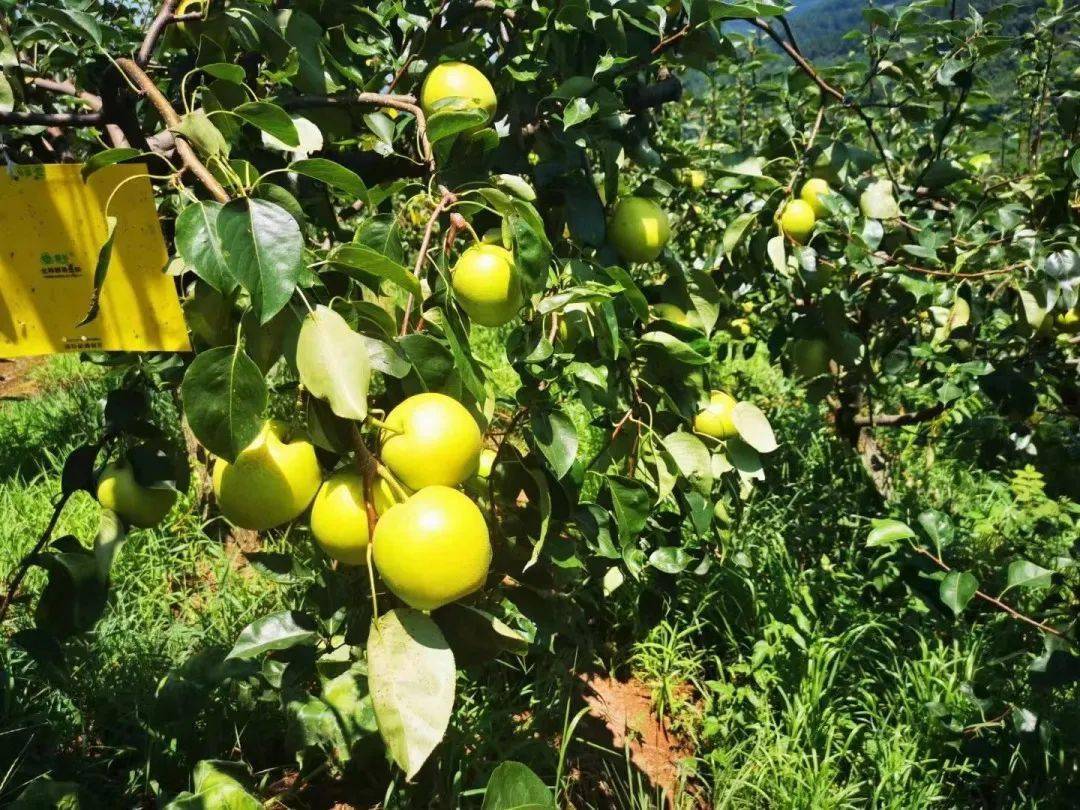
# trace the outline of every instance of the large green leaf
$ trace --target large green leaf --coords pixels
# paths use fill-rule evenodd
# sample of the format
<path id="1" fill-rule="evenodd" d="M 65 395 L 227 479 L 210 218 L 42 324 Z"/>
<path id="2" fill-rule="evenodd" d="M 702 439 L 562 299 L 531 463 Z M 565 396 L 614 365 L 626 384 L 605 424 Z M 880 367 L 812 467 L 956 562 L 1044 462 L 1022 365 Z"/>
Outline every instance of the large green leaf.
<path id="1" fill-rule="evenodd" d="M 313 644 L 317 637 L 312 619 L 304 614 L 293 611 L 281 611 L 263 617 L 249 624 L 242 630 L 227 657 L 229 659 L 246 659 L 273 651 L 288 649 L 296 646 Z"/>
<path id="2" fill-rule="evenodd" d="M 672 458 L 679 471 L 691 484 L 707 494 L 711 491 L 713 481 L 711 457 L 709 451 L 701 440 L 692 434 L 682 431 L 669 434 L 663 439 L 664 447 Z"/>
<path id="3" fill-rule="evenodd" d="M 365 202 L 368 201 L 368 188 L 358 174 L 335 162 L 324 158 L 313 158 L 293 162 L 288 167 L 290 171 L 318 180 L 328 185 L 339 189 Z"/>
<path id="4" fill-rule="evenodd" d="M 268 398 L 268 393 L 263 374 L 251 359 L 237 346 L 223 346 L 198 354 L 185 375 L 181 389 L 184 411 L 192 431 L 202 444 L 216 455 L 231 461 L 253 440 L 260 430 Z"/>
<path id="5" fill-rule="evenodd" d="M 333 263 L 360 270 L 378 278 L 384 278 L 409 293 L 418 297 L 422 295 L 420 281 L 408 269 L 388 256 L 366 245 L 350 244 L 340 246 L 330 255 L 329 260 Z"/>
<path id="6" fill-rule="evenodd" d="M 940 584 L 939 589 L 940 598 L 957 616 L 961 614 L 978 589 L 978 581 L 972 574 L 965 572 L 952 571 L 947 574 Z"/>
<path id="7" fill-rule="evenodd" d="M 425 614 L 413 609 L 397 608 L 373 621 L 367 643 L 369 684 L 379 730 L 393 759 L 409 779 L 415 775 L 445 735 L 453 708 L 456 673 L 453 654 L 437 625 Z"/>
<path id="8" fill-rule="evenodd" d="M 303 238 L 297 220 L 284 209 L 273 203 L 256 199 L 243 199 L 228 203 L 218 212 L 217 227 L 227 264 L 244 289 L 250 294 L 253 307 L 264 324 L 287 304 L 292 295 L 303 267 Z"/>
<path id="9" fill-rule="evenodd" d="M 186 264 L 190 266 L 197 275 L 218 291 L 227 294 L 235 288 L 237 281 L 226 260 L 225 253 L 217 227 L 222 204 L 214 201 L 201 201 L 187 206 L 177 218 L 175 240 L 177 251 Z"/>
<path id="10" fill-rule="evenodd" d="M 343 418 L 361 421 L 367 416 L 367 397 L 371 374 L 371 365 L 366 341 L 363 336 L 352 330 L 343 317 L 330 308 L 320 305 L 306 316 L 300 331 L 296 351 L 296 363 L 301 381 L 314 397 L 327 401 L 335 414 Z"/>
<path id="11" fill-rule="evenodd" d="M 554 810 L 555 806 L 554 796 L 547 786 L 533 771 L 523 764 L 515 761 L 508 761 L 500 764 L 492 773 L 485 792 L 482 810 Z"/>
<path id="12" fill-rule="evenodd" d="M 551 411 L 540 409 L 532 411 L 531 420 L 531 431 L 536 444 L 550 464 L 556 478 L 560 479 L 569 471 L 575 460 L 579 441 L 576 429 L 571 419 L 560 411 Z"/>
<path id="13" fill-rule="evenodd" d="M 252 101 L 236 107 L 232 112 L 250 124 L 272 136 L 287 146 L 294 148 L 300 146 L 300 138 L 295 124 L 287 112 L 277 105 L 263 101 Z"/>

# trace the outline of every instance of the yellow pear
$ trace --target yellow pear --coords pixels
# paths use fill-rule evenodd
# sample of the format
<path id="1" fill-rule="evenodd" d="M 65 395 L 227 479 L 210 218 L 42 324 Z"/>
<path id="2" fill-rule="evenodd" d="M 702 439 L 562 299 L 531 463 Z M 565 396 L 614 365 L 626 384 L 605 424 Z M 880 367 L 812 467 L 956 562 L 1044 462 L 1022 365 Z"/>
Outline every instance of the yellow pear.
<path id="1" fill-rule="evenodd" d="M 713 390 L 711 394 L 709 404 L 696 415 L 694 422 L 694 431 L 718 439 L 725 439 L 737 436 L 738 432 L 732 418 L 737 401 L 727 393 Z"/>
<path id="2" fill-rule="evenodd" d="M 812 178 L 804 184 L 801 190 L 800 196 L 802 200 L 812 207 L 816 219 L 823 219 L 828 213 L 828 209 L 821 200 L 821 196 L 831 193 L 831 189 L 827 181 L 819 178 Z"/>
<path id="3" fill-rule="evenodd" d="M 475 323 L 490 327 L 501 326 L 514 318 L 521 306 L 523 298 L 520 280 L 515 264 L 513 254 L 500 246 L 481 243 L 474 245 L 463 252 L 454 266 L 452 274 L 452 285 L 457 300 Z"/>
<path id="4" fill-rule="evenodd" d="M 473 66 L 460 62 L 447 62 L 435 66 L 427 75 L 421 89 L 420 100 L 423 111 L 429 116 L 438 111 L 438 104 L 446 98 L 461 98 L 470 106 L 485 111 L 488 124 L 493 120 L 497 109 L 497 98 L 490 82 L 482 73 Z"/>
<path id="5" fill-rule="evenodd" d="M 328 556 L 347 565 L 360 565 L 365 562 L 369 537 L 368 513 L 364 493 L 363 478 L 358 471 L 346 469 L 336 473 L 326 480 L 319 489 L 312 504 L 310 519 L 310 525 L 314 539 Z M 372 499 L 377 516 L 384 514 L 396 501 L 389 484 L 381 478 L 377 478 Z"/>
<path id="6" fill-rule="evenodd" d="M 803 199 L 793 199 L 786 204 L 781 215 L 781 226 L 785 234 L 794 241 L 801 244 L 806 242 L 813 231 L 816 219 L 813 207 Z"/>
<path id="7" fill-rule="evenodd" d="M 409 489 L 418 490 L 431 485 L 458 486 L 477 472 L 482 445 L 481 431 L 475 420 L 465 407 L 451 397 L 438 393 L 425 393 L 409 397 L 393 409 L 385 419 L 381 453 L 382 462 Z"/>
<path id="8" fill-rule="evenodd" d="M 623 259 L 630 262 L 645 262 L 652 261 L 660 254 L 670 237 L 670 224 L 666 212 L 654 201 L 640 197 L 628 197 L 623 199 L 616 205 L 608 225 L 608 237 L 612 245 Z"/>
<path id="9" fill-rule="evenodd" d="M 176 490 L 144 487 L 135 478 L 133 468 L 130 464 L 110 463 L 104 469 L 98 480 L 96 496 L 101 506 L 114 512 L 127 524 L 141 528 L 150 528 L 159 524 L 172 507 L 177 498 Z"/>
<path id="10" fill-rule="evenodd" d="M 459 491 L 443 486 L 430 486 L 421 490 L 402 503 L 393 506 L 380 519 L 375 528 L 373 554 L 375 565 L 388 588 L 411 607 L 421 610 L 432 610 L 461 598 L 479 589 L 485 581 L 492 558 L 492 550 L 487 526 L 481 511 L 471 499 Z"/>
<path id="11" fill-rule="evenodd" d="M 221 513 L 235 525 L 252 530 L 265 530 L 294 520 L 306 510 L 320 486 L 322 477 L 313 446 L 307 440 L 287 441 L 287 425 L 273 420 L 266 422 L 258 435 L 238 456 L 234 464 L 220 458 L 215 461 L 213 473 L 213 488 Z"/>

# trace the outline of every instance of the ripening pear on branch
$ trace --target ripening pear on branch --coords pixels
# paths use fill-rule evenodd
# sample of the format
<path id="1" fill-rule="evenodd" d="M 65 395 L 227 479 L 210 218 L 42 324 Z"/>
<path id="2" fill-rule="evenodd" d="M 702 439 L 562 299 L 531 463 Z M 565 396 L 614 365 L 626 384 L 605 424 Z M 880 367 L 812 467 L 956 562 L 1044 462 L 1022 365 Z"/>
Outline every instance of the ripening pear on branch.
<path id="1" fill-rule="evenodd" d="M 462 99 L 465 106 L 482 110 L 486 113 L 488 124 L 493 120 L 497 109 L 497 98 L 493 87 L 484 74 L 473 66 L 460 62 L 447 62 L 435 66 L 428 74 L 421 88 L 420 101 L 424 113 L 429 116 L 440 110 L 440 102 L 451 98 Z"/>
<path id="2" fill-rule="evenodd" d="M 694 431 L 718 439 L 726 439 L 739 435 L 732 418 L 737 401 L 726 392 L 713 390 L 711 394 L 709 403 L 696 416 L 694 422 Z"/>
<path id="3" fill-rule="evenodd" d="M 811 204 L 802 199 L 795 199 L 790 201 L 784 206 L 780 219 L 780 223 L 785 235 L 792 240 L 803 245 L 813 233 L 816 220 L 814 209 Z"/>
<path id="4" fill-rule="evenodd" d="M 480 243 L 470 247 L 462 253 L 452 271 L 452 284 L 456 299 L 474 322 L 483 326 L 492 327 L 501 326 L 513 319 L 522 305 L 523 297 L 520 280 L 515 264 L 513 254 L 500 246 Z"/>
<path id="5" fill-rule="evenodd" d="M 451 397 L 438 393 L 424 393 L 410 397 L 391 410 L 383 424 L 381 458 L 386 467 L 409 489 L 416 490 L 433 485 L 458 486 L 475 474 L 478 468 L 482 444 L 481 431 L 474 418 L 465 407 Z"/>
<path id="6" fill-rule="evenodd" d="M 800 198 L 809 205 L 812 209 L 816 219 L 820 220 L 825 218 L 828 214 L 828 209 L 821 199 L 822 195 L 826 195 L 831 193 L 831 188 L 826 180 L 818 178 L 812 178 L 805 183 L 802 188 L 800 194 Z"/>
<path id="7" fill-rule="evenodd" d="M 124 461 L 107 464 L 98 480 L 96 496 L 101 506 L 114 512 L 127 524 L 141 528 L 150 528 L 158 525 L 176 502 L 177 493 L 174 489 L 146 487 L 140 484 L 136 479 L 132 465 Z"/>
<path id="8" fill-rule="evenodd" d="M 355 470 L 345 469 L 334 474 L 322 484 L 312 504 L 310 519 L 312 535 L 322 550 L 331 558 L 348 565 L 361 565 L 365 562 L 370 533 L 364 483 L 361 474 Z M 380 516 L 397 502 L 388 482 L 378 477 L 373 488 L 372 499 L 376 514 Z"/>
<path id="9" fill-rule="evenodd" d="M 622 258 L 630 262 L 648 262 L 657 258 L 670 238 L 670 224 L 666 212 L 654 201 L 641 197 L 628 197 L 619 201 L 612 214 L 608 226 L 608 239 Z"/>
<path id="10" fill-rule="evenodd" d="M 263 530 L 284 524 L 299 517 L 311 503 L 322 481 L 321 471 L 312 444 L 304 440 L 288 441 L 288 427 L 280 422 L 272 420 L 266 422 L 258 435 L 238 456 L 234 463 L 219 458 L 214 462 L 213 488 L 221 513 L 232 523 L 246 529 Z"/>
<path id="11" fill-rule="evenodd" d="M 430 486 L 421 490 L 402 503 L 393 506 L 379 519 L 374 534 L 373 558 L 380 576 L 392 592 L 412 607 L 421 610 L 432 610 L 459 599 L 477 590 L 484 584 L 492 558 L 492 550 L 487 526 L 483 514 L 473 501 L 463 493 L 445 486 Z"/>

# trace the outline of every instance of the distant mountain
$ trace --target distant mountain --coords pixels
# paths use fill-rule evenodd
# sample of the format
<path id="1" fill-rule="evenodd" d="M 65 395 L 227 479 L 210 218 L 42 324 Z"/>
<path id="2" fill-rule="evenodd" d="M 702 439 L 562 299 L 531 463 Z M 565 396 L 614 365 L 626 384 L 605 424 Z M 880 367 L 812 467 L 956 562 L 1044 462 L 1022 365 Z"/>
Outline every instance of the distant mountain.
<path id="1" fill-rule="evenodd" d="M 906 0 L 880 0 L 872 3 L 867 0 L 795 0 L 795 9 L 788 17 L 802 50 L 813 59 L 826 60 L 846 54 L 853 48 L 853 43 L 842 38 L 851 30 L 866 30 L 867 26 L 862 15 L 863 10 L 873 5 L 879 8 L 889 9 L 905 5 Z M 1045 0 L 1012 0 L 1017 10 L 1008 24 L 1011 29 L 1023 28 L 1038 8 L 1045 6 Z M 1001 4 L 1000 0 L 958 0 L 958 14 L 966 14 L 968 6 L 972 5 L 981 11 Z M 748 27 L 744 29 L 739 25 L 738 30 L 754 30 Z"/>

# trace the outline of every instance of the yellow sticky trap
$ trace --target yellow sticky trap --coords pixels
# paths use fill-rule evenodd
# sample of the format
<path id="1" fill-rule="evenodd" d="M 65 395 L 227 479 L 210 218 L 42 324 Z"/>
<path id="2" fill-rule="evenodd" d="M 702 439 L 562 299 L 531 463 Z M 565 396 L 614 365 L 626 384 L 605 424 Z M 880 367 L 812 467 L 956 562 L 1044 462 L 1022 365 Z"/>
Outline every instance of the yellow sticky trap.
<path id="1" fill-rule="evenodd" d="M 114 165 L 95 172 L 84 182 L 77 164 L 13 166 L 9 171 L 0 165 L 0 357 L 14 357 L 72 351 L 191 351 L 190 343 L 173 279 L 164 273 L 168 257 L 145 165 Z M 114 191 L 108 213 L 118 220 L 109 269 L 101 292 L 99 315 L 87 325 L 78 326 L 90 308 L 97 255 L 107 236 L 105 207 Z"/>

